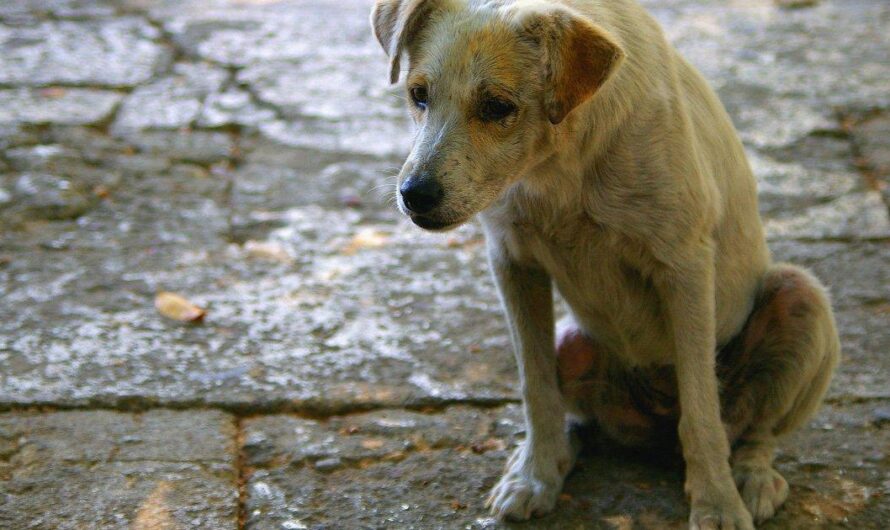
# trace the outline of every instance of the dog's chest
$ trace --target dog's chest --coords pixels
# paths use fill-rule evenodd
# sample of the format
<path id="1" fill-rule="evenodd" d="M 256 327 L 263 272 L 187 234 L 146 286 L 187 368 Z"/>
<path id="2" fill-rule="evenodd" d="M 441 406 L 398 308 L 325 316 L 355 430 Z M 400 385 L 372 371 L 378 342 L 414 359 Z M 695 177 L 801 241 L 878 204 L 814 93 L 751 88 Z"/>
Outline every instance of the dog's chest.
<path id="1" fill-rule="evenodd" d="M 530 224 L 514 224 L 513 242 L 514 250 L 527 260 L 532 260 L 548 271 L 579 324 L 599 341 L 633 364 L 643 364 L 667 360 L 672 352 L 664 352 L 666 329 L 662 306 L 656 291 L 641 262 L 641 252 L 619 234 L 584 217 L 567 220 L 557 228 L 543 229 Z"/>

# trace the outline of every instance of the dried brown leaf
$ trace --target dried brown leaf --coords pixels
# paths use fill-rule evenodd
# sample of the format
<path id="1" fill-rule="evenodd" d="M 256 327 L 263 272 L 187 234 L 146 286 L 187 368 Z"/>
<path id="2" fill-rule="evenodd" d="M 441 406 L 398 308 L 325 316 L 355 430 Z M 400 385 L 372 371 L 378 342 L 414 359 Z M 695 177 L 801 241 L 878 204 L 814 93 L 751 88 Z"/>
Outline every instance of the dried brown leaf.
<path id="1" fill-rule="evenodd" d="M 206 311 L 180 295 L 169 292 L 159 292 L 155 299 L 155 306 L 159 313 L 168 318 L 184 322 L 197 322 L 202 320 L 206 316 Z"/>

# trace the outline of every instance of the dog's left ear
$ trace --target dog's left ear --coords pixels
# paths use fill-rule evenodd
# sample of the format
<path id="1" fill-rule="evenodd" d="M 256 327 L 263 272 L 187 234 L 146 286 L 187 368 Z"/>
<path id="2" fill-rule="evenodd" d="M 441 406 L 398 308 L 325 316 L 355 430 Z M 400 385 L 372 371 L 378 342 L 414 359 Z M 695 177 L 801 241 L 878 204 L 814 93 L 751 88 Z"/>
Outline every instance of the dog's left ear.
<path id="1" fill-rule="evenodd" d="M 517 18 L 522 32 L 538 44 L 542 52 L 545 88 L 545 105 L 549 120 L 553 124 L 561 123 L 568 113 L 592 96 L 613 74 L 625 57 L 625 52 L 611 34 L 570 9 L 558 6 L 542 10 L 534 9 L 530 11 L 517 13 Z"/>
<path id="2" fill-rule="evenodd" d="M 391 60 L 390 67 L 390 82 L 394 84 L 398 81 L 400 71 L 401 53 L 408 42 L 415 37 L 422 28 L 423 23 L 427 22 L 434 9 L 437 0 L 377 0 L 372 10 L 371 17 L 371 22 L 375 36 Z"/>

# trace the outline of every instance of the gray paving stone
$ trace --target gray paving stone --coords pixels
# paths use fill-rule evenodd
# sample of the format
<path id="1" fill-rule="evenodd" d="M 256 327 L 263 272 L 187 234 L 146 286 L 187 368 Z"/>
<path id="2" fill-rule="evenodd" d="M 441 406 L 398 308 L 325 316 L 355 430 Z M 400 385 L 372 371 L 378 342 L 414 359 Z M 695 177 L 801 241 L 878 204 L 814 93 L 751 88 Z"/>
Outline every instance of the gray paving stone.
<path id="1" fill-rule="evenodd" d="M 22 88 L 20 89 L 0 89 L 0 126 L 5 127 L 23 124 L 89 125 L 105 121 L 110 117 L 123 97 L 120 93 L 105 90 L 53 88 L 41 90 Z"/>
<path id="2" fill-rule="evenodd" d="M 159 410 L 137 415 L 103 411 L 40 413 L 7 413 L 0 416 L 0 524 L 5 528 L 43 528 L 66 529 L 95 528 L 133 529 L 200 528 L 236 528 L 238 495 L 235 467 L 234 422 L 230 416 L 217 412 L 175 412 Z"/>
<path id="3" fill-rule="evenodd" d="M 887 106 L 889 96 L 881 80 L 887 76 L 888 65 L 882 58 L 886 37 L 883 27 L 890 16 L 887 4 L 879 0 L 823 1 L 812 8 L 796 10 L 783 10 L 775 2 L 764 1 L 730 4 L 718 0 L 702 2 L 696 1 L 661 2 L 652 0 L 643 3 L 661 19 L 668 36 L 688 59 L 702 71 L 720 90 L 738 85 L 754 88 L 754 95 L 763 93 L 758 87 L 790 99 L 772 98 L 780 104 L 774 109 L 782 113 L 784 104 L 792 105 L 795 98 L 810 102 L 825 101 L 830 104 L 859 107 Z M 802 114 L 792 113 L 787 116 L 819 115 L 823 107 L 815 105 Z"/>
<path id="4" fill-rule="evenodd" d="M 29 23 L 52 17 L 57 19 L 66 18 L 100 18 L 111 17 L 117 14 L 116 6 L 117 2 L 113 0 L 20 0 L 13 2 L 4 2 L 0 7 L 0 21 L 6 21 L 12 23 Z"/>
<path id="5" fill-rule="evenodd" d="M 197 125 L 201 127 L 216 128 L 234 126 L 250 128 L 254 128 L 263 123 L 274 120 L 277 115 L 276 111 L 255 102 L 249 92 L 243 90 L 231 88 L 222 92 L 209 94 L 205 100 L 202 109 Z"/>
<path id="6" fill-rule="evenodd" d="M 147 81 L 166 64 L 170 57 L 170 50 L 157 42 L 159 31 L 141 18 L 121 17 L 99 21 L 47 21 L 31 26 L 0 26 L 0 84 L 41 86 L 54 84 L 129 87 Z"/>
<path id="7" fill-rule="evenodd" d="M 219 91 L 228 75 L 224 70 L 201 63 L 176 63 L 170 75 L 139 87 L 125 99 L 113 127 L 115 131 L 147 129 L 178 129 L 190 126 L 200 115 L 204 101 L 208 94 Z"/>
<path id="8" fill-rule="evenodd" d="M 293 210 L 275 220 L 285 225 L 267 241 L 295 258 L 289 264 L 256 260 L 246 248 L 212 244 L 212 210 L 180 212 L 195 217 L 195 226 L 182 233 L 182 217 L 152 217 L 153 212 L 140 207 L 136 217 L 127 221 L 130 232 L 102 228 L 104 214 L 116 225 L 115 215 L 104 208 L 82 220 L 97 236 L 66 239 L 82 250 L 60 256 L 48 269 L 39 253 L 32 250 L 14 256 L 2 273 L 9 279 L 2 303 L 23 308 L 3 324 L 2 355 L 10 368 L 4 388 L 4 401 L 58 401 L 66 403 L 117 403 L 131 399 L 148 403 L 216 403 L 244 409 L 292 406 L 334 410 L 359 404 L 389 404 L 498 399 L 514 395 L 513 368 L 499 308 L 475 234 L 467 251 L 448 248 L 448 240 L 388 226 L 362 225 L 359 213 L 309 207 Z M 151 306 L 154 291 L 179 290 L 210 310 L 206 322 L 198 327 L 165 322 Z M 150 223 L 158 232 L 141 233 L 140 222 Z M 99 277 L 87 272 L 97 266 L 111 274 Z M 197 250 L 163 245 L 199 243 Z M 128 249 L 128 258 L 121 260 L 118 244 Z M 53 321 L 53 327 L 40 326 L 41 321 Z M 63 295 L 62 305 L 51 301 Z"/>
<path id="9" fill-rule="evenodd" d="M 107 411 L 72 411 L 45 413 L 0 413 L 0 429 L 3 441 L 16 447 L 8 449 L 14 453 L 24 451 L 31 446 L 42 459 L 68 463 L 148 461 L 190 463 L 215 463 L 233 466 L 235 458 L 234 443 L 235 432 L 234 421 L 230 415 L 214 410 L 185 412 L 160 409 L 136 414 Z"/>
<path id="10" fill-rule="evenodd" d="M 848 194 L 828 203 L 810 207 L 799 213 L 784 217 L 774 217 L 765 219 L 765 228 L 769 238 L 793 238 L 814 239 L 837 238 L 853 239 L 882 238 L 890 237 L 890 215 L 880 193 L 875 191 Z"/>
<path id="11" fill-rule="evenodd" d="M 406 153 L 410 143 L 410 133 L 402 123 L 378 121 L 371 125 L 365 120 L 349 120 L 333 122 L 322 120 L 306 120 L 292 122 L 278 120 L 261 124 L 259 130 L 267 138 L 285 146 L 340 153 L 372 155 L 383 158 Z"/>
<path id="12" fill-rule="evenodd" d="M 869 168 L 875 172 L 877 177 L 881 178 L 886 183 L 890 173 L 890 115 L 886 113 L 880 113 L 867 117 L 853 127 L 853 135 L 858 145 L 860 154 Z"/>
<path id="13" fill-rule="evenodd" d="M 407 115 L 402 87 L 390 87 L 387 82 L 388 74 L 386 61 L 376 60 L 370 63 L 371 57 L 349 58 L 322 57 L 308 61 L 298 62 L 267 61 L 249 65 L 238 73 L 238 80 L 253 87 L 261 100 L 278 108 L 286 118 L 310 117 L 331 120 L 351 119 L 356 117 L 397 120 L 407 128 Z"/>
<path id="14" fill-rule="evenodd" d="M 371 58 L 377 55 L 379 45 L 371 37 L 368 24 L 369 4 L 361 0 L 349 0 L 333 3 L 322 0 L 285 0 L 277 2 L 249 3 L 227 0 L 208 2 L 201 0 L 165 0 L 149 2 L 133 2 L 146 7 L 151 18 L 163 22 L 165 30 L 171 34 L 176 42 L 190 54 L 228 65 L 245 66 L 260 62 L 280 60 L 298 60 L 313 55 L 326 62 L 361 57 Z M 324 36 L 324 45 L 320 46 L 313 36 Z"/>
<path id="15" fill-rule="evenodd" d="M 147 130 L 136 130 L 121 128 L 114 131 L 115 136 L 122 141 L 126 142 L 139 153 L 143 153 L 154 159 L 165 158 L 207 166 L 228 162 L 237 151 L 233 135 L 226 132 L 186 129 L 174 131 Z"/>
<path id="16" fill-rule="evenodd" d="M 621 449 L 598 436 L 585 436 L 586 448 L 577 468 L 569 477 L 555 513 L 525 525 L 501 524 L 489 518 L 482 501 L 497 479 L 508 454 L 521 437 L 521 414 L 516 406 L 483 411 L 454 406 L 440 413 L 424 414 L 395 410 L 313 420 L 284 416 L 270 416 L 245 422 L 246 435 L 244 449 L 250 466 L 247 493 L 247 528 L 319 528 L 351 526 L 371 527 L 432 528 L 684 528 L 687 511 L 682 492 L 682 465 L 678 456 L 665 451 L 647 455 Z M 880 528 L 888 508 L 882 500 L 887 488 L 882 469 L 889 440 L 886 429 L 875 427 L 867 418 L 874 414 L 871 404 L 848 407 L 826 407 L 817 419 L 782 446 L 777 466 L 791 483 L 792 495 L 785 509 L 762 528 L 812 528 L 846 524 L 861 528 Z M 339 459 L 340 465 L 327 466 L 330 459 Z"/>
<path id="17" fill-rule="evenodd" d="M 12 224 L 30 220 L 64 220 L 75 219 L 81 216 L 99 201 L 99 197 L 82 182 L 50 174 L 24 172 L 14 178 L 0 177 L 0 182 L 7 183 L 8 204 L 0 212 L 0 220 Z"/>
<path id="18" fill-rule="evenodd" d="M 869 178 L 871 186 L 881 192 L 885 203 L 890 209 L 890 116 L 885 112 L 870 115 L 853 126 L 852 132 L 860 158 L 859 162 Z"/>
<path id="19" fill-rule="evenodd" d="M 242 409 L 271 409 L 279 406 L 333 410 L 369 405 L 504 399 L 516 397 L 515 373 L 499 305 L 490 280 L 478 229 L 471 225 L 450 236 L 423 234 L 401 221 L 367 222 L 361 210 L 308 205 L 283 211 L 250 210 L 242 224 L 260 227 L 235 244 L 225 243 L 226 215 L 220 206 L 227 184 L 213 177 L 171 178 L 165 186 L 191 182 L 192 186 L 152 200 L 135 190 L 133 198 L 95 211 L 81 220 L 83 230 L 69 231 L 62 244 L 79 250 L 62 255 L 48 268 L 43 254 L 31 250 L 13 256 L 2 272 L 8 280 L 3 302 L 16 315 L 2 323 L 0 356 L 10 369 L 3 390 L 4 402 L 118 403 L 134 400 L 146 403 L 207 403 Z M 885 320 L 880 308 L 890 300 L 883 275 L 886 243 L 861 246 L 840 243 L 817 246 L 786 247 L 783 259 L 810 264 L 834 289 L 850 363 L 841 370 L 836 394 L 854 398 L 886 395 Z M 151 306 L 154 291 L 179 290 L 210 311 L 200 326 L 184 326 L 164 321 Z M 160 190 L 164 180 L 147 180 L 144 190 Z M 107 272 L 100 278 L 89 272 L 97 267 Z M 123 259 L 118 248 L 130 249 Z"/>

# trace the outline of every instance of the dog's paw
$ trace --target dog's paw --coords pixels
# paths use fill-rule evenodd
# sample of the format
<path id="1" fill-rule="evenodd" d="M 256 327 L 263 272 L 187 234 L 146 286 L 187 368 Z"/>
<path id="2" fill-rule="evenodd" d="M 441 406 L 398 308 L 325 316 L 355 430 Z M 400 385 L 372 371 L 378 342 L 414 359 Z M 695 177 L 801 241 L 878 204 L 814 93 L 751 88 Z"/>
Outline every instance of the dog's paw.
<path id="1" fill-rule="evenodd" d="M 788 497 L 789 489 L 787 482 L 778 472 L 771 467 L 763 466 L 752 467 L 746 466 L 742 466 L 733 469 L 733 475 L 742 499 L 756 522 L 761 522 L 772 517 Z"/>
<path id="2" fill-rule="evenodd" d="M 569 451 L 560 459 L 542 450 L 533 458 L 523 445 L 519 447 L 509 460 L 505 474 L 493 489 L 486 503 L 495 517 L 501 520 L 523 521 L 533 516 L 541 516 L 553 510 L 562 487 L 564 478 L 573 464 Z"/>
<path id="3" fill-rule="evenodd" d="M 754 530 L 753 521 L 751 515 L 745 507 L 737 494 L 721 501 L 708 501 L 693 503 L 690 518 L 690 530 Z"/>

